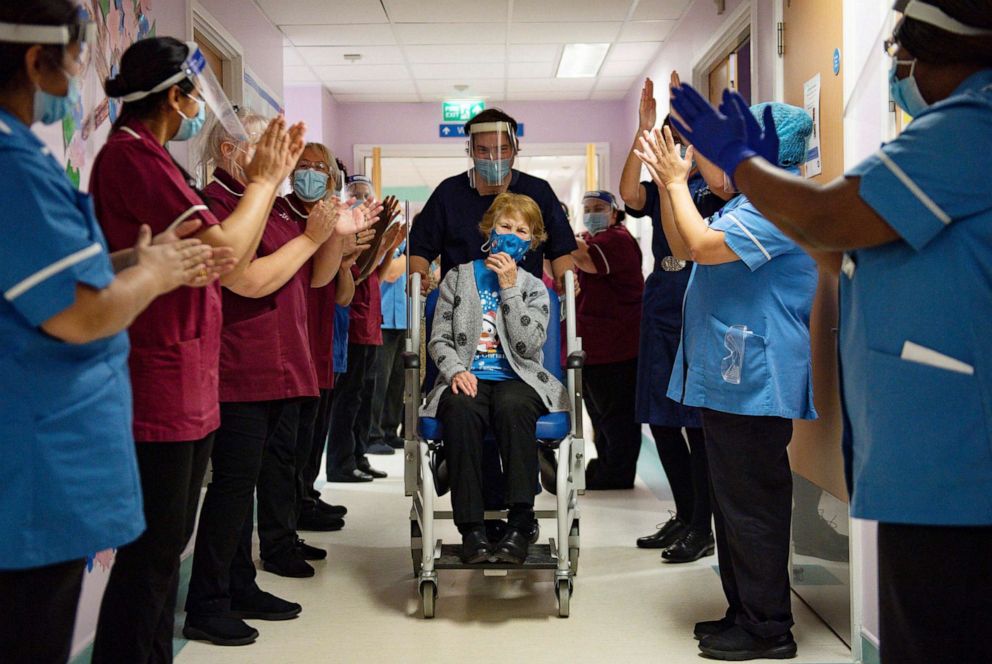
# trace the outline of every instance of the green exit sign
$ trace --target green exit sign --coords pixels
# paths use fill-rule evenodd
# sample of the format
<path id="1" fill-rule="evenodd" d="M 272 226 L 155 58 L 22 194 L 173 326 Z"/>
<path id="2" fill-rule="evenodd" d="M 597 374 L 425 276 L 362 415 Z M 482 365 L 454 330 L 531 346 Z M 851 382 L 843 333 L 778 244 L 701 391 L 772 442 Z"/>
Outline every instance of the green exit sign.
<path id="1" fill-rule="evenodd" d="M 456 100 L 442 102 L 442 116 L 444 122 L 466 122 L 470 120 L 485 108 L 485 104 L 483 100 Z"/>

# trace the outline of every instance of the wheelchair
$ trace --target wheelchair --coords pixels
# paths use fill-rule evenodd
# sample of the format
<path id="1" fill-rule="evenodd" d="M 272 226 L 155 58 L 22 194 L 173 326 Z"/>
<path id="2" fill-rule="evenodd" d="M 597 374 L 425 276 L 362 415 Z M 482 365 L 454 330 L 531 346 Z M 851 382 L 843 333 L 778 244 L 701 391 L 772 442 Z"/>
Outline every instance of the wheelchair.
<path id="1" fill-rule="evenodd" d="M 409 324 L 405 351 L 403 355 L 405 374 L 405 413 L 404 480 L 405 494 L 413 499 L 410 515 L 413 570 L 418 583 L 424 618 L 434 618 L 438 592 L 438 571 L 447 569 L 498 570 L 552 570 L 559 617 L 568 618 L 578 565 L 580 517 L 577 498 L 585 490 L 584 445 L 582 434 L 582 371 L 585 355 L 576 332 L 574 275 L 570 270 L 565 276 L 566 363 L 563 369 L 561 362 L 560 300 L 554 291 L 550 290 L 550 315 L 546 341 L 543 348 L 545 369 L 565 385 L 568 391 L 569 411 L 543 415 L 538 421 L 535 434 L 542 470 L 541 484 L 556 496 L 556 510 L 535 510 L 536 519 L 556 519 L 555 535 L 547 544 L 536 543 L 530 546 L 527 559 L 520 565 L 501 563 L 463 564 L 460 554 L 461 544 L 445 544 L 435 537 L 435 521 L 453 519 L 452 512 L 435 508 L 438 495 L 435 472 L 437 456 L 443 449 L 442 423 L 435 418 L 420 417 L 419 412 L 424 402 L 420 374 L 421 320 L 425 322 L 426 336 L 429 341 L 439 291 L 435 290 L 423 301 L 420 291 L 420 275 L 415 273 L 410 276 Z M 424 386 L 432 387 L 437 375 L 437 370 L 428 354 Z M 486 508 L 485 519 L 506 519 L 507 509 L 491 510 Z M 498 455 L 484 456 L 484 464 L 498 462 Z M 496 445 L 488 436 L 483 445 Z"/>

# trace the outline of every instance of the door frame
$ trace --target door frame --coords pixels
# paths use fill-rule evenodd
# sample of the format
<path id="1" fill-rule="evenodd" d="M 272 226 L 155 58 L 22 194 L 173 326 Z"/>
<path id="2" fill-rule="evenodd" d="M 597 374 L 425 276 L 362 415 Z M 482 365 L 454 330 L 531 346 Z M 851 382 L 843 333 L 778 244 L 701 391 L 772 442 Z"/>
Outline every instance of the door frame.
<path id="1" fill-rule="evenodd" d="M 757 3 L 750 0 L 745 0 L 726 18 L 722 26 L 708 42 L 692 67 L 691 84 L 698 90 L 708 89 L 710 71 L 740 44 L 745 35 L 750 35 L 752 45 L 756 44 L 755 39 L 757 32 Z M 756 49 L 752 46 L 752 54 L 750 61 L 751 86 L 754 94 L 759 90 L 757 65 Z"/>

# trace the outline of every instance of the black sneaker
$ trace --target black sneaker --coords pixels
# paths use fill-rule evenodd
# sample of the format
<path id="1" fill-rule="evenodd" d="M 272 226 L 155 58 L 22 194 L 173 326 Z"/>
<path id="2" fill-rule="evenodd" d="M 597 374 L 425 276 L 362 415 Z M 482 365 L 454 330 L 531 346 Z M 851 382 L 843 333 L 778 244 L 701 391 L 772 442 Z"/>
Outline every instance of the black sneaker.
<path id="1" fill-rule="evenodd" d="M 699 640 L 712 635 L 717 634 L 729 629 L 735 625 L 735 618 L 730 616 L 726 616 L 718 620 L 703 621 L 695 624 L 694 629 L 694 639 Z"/>
<path id="2" fill-rule="evenodd" d="M 699 530 L 688 530 L 682 537 L 662 552 L 661 557 L 666 563 L 686 563 L 696 561 L 703 557 L 713 555 L 715 551 L 715 543 L 713 533 Z"/>
<path id="3" fill-rule="evenodd" d="M 262 566 L 264 570 L 277 575 L 290 578 L 306 578 L 315 576 L 315 571 L 294 548 L 286 553 L 269 559 L 263 560 Z"/>
<path id="4" fill-rule="evenodd" d="M 797 656 L 797 645 L 790 631 L 777 637 L 761 638 L 751 634 L 736 624 L 729 629 L 702 639 L 699 644 L 700 651 L 709 658 L 727 661 L 742 661 L 756 659 L 791 659 Z"/>
<path id="5" fill-rule="evenodd" d="M 391 446 L 387 443 L 383 441 L 377 441 L 369 444 L 366 450 L 366 454 L 385 455 L 392 455 L 396 454 L 396 449 Z"/>
<path id="6" fill-rule="evenodd" d="M 182 632 L 184 637 L 189 640 L 206 641 L 215 645 L 226 646 L 239 646 L 251 644 L 256 640 L 259 634 L 257 630 L 251 627 L 238 618 L 226 615 L 197 617 L 188 614 Z"/>
<path id="7" fill-rule="evenodd" d="M 302 605 L 284 600 L 264 591 L 258 590 L 255 594 L 249 597 L 231 601 L 231 616 L 243 620 L 252 619 L 256 620 L 279 621 L 293 619 L 301 613 Z"/>
<path id="8" fill-rule="evenodd" d="M 304 560 L 310 561 L 317 560 L 324 560 L 327 556 L 327 551 L 323 549 L 306 544 L 304 540 L 297 538 L 296 550 Z"/>
<path id="9" fill-rule="evenodd" d="M 304 531 L 330 532 L 339 530 L 344 527 L 344 520 L 339 517 L 333 516 L 326 512 L 323 512 L 318 509 L 311 509 L 301 513 L 297 523 L 297 529 Z"/>
<path id="10" fill-rule="evenodd" d="M 348 511 L 346 507 L 342 505 L 334 505 L 324 502 L 323 500 L 317 499 L 316 504 L 316 509 L 321 512 L 340 518 L 344 517 Z"/>

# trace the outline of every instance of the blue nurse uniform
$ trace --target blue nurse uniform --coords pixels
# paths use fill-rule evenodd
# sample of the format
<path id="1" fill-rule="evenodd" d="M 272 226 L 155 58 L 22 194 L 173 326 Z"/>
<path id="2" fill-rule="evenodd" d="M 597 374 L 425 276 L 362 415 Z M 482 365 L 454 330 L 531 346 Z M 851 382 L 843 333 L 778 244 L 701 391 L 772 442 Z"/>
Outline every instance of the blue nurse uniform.
<path id="1" fill-rule="evenodd" d="M 992 70 L 981 71 L 964 80 L 951 96 L 920 113 L 898 137 L 848 173 L 860 179 L 860 197 L 898 233 L 902 240 L 846 254 L 841 279 L 841 328 L 842 386 L 848 430 L 846 450 L 854 516 L 883 522 L 928 525 L 992 525 L 992 195 L 988 180 L 992 171 Z"/>
<path id="2" fill-rule="evenodd" d="M 0 467 L 0 570 L 29 569 L 73 560 L 135 540 L 145 527 L 131 425 L 132 405 L 127 366 L 128 341 L 125 333 L 81 345 L 65 343 L 44 333 L 39 326 L 74 303 L 77 283 L 102 290 L 115 279 L 104 238 L 96 221 L 90 196 L 77 191 L 42 142 L 19 119 L 0 109 L 0 196 L 3 241 L 0 245 L 0 339 L 4 339 L 0 360 L 0 435 L 4 460 Z"/>

